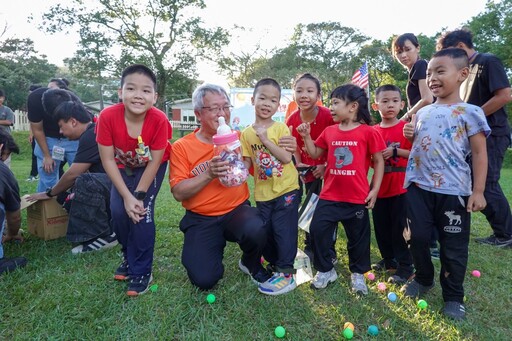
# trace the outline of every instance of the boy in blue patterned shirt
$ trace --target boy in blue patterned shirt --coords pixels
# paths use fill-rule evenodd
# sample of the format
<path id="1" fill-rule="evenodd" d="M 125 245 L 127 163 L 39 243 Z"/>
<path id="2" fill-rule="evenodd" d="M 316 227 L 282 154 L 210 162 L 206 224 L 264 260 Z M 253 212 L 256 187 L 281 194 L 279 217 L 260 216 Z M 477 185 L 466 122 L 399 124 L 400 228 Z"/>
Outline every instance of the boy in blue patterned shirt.
<path id="1" fill-rule="evenodd" d="M 486 205 L 484 194 L 487 166 L 486 138 L 491 132 L 481 107 L 462 102 L 459 93 L 460 84 L 468 77 L 468 57 L 464 50 L 457 48 L 449 48 L 437 52 L 429 62 L 427 72 L 427 84 L 438 101 L 419 110 L 410 123 L 404 126 L 404 136 L 413 143 L 406 172 L 405 186 L 408 190 L 407 195 L 407 220 L 404 234 L 408 238 L 416 270 L 415 277 L 403 286 L 402 290 L 406 296 L 415 298 L 429 291 L 434 285 L 434 269 L 429 252 L 429 242 L 432 230 L 436 228 L 439 233 L 441 269 L 440 276 L 444 305 L 443 313 L 448 317 L 457 320 L 463 319 L 465 315 L 463 283 L 467 266 L 470 229 L 470 213 L 482 210 Z M 473 180 L 471 176 L 471 167 L 467 160 L 470 155 L 472 162 Z"/>

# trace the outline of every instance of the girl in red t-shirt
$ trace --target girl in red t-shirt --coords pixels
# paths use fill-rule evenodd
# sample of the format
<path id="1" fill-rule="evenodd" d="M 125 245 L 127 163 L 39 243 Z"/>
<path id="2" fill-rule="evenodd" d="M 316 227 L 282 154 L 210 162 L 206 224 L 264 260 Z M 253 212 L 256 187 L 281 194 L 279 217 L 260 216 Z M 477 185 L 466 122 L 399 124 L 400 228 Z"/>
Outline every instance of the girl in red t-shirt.
<path id="1" fill-rule="evenodd" d="M 386 147 L 381 135 L 370 126 L 371 118 L 368 106 L 368 98 L 364 89 L 352 84 L 346 84 L 335 89 L 331 94 L 331 111 L 335 122 L 340 124 L 327 127 L 314 142 L 310 136 L 311 124 L 303 123 L 296 129 L 304 139 L 307 152 L 313 159 L 326 153 L 327 159 L 327 166 L 324 174 L 325 182 L 310 225 L 310 231 L 314 257 L 313 264 L 318 271 L 312 283 L 313 288 L 322 289 L 338 278 L 330 257 L 330 251 L 334 244 L 333 235 L 339 222 L 343 224 L 347 237 L 347 245 L 349 260 L 349 268 L 352 273 L 351 282 L 352 292 L 366 295 L 368 291 L 363 274 L 370 270 L 370 222 L 368 212 L 375 204 L 384 171 L 384 161 L 382 152 Z M 368 171 L 372 161 L 374 166 L 374 176 L 371 190 L 368 181 Z"/>

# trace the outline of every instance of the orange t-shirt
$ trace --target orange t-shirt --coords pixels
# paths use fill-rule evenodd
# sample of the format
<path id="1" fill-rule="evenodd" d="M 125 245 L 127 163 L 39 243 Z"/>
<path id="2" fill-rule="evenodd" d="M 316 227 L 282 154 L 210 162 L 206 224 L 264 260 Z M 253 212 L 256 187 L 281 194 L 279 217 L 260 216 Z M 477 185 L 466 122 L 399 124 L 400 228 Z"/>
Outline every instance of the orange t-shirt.
<path id="1" fill-rule="evenodd" d="M 196 131 L 179 139 L 173 144 L 173 152 L 170 159 L 170 167 L 169 180 L 171 188 L 182 181 L 199 175 L 207 171 L 209 162 L 214 155 L 214 150 L 213 145 L 201 142 L 196 136 Z M 209 216 L 217 216 L 225 214 L 229 212 L 241 204 L 249 198 L 249 191 L 247 183 L 234 187 L 226 187 L 222 185 L 218 179 L 214 179 L 194 196 L 188 199 L 182 201 L 182 206 L 186 209 L 198 214 Z"/>

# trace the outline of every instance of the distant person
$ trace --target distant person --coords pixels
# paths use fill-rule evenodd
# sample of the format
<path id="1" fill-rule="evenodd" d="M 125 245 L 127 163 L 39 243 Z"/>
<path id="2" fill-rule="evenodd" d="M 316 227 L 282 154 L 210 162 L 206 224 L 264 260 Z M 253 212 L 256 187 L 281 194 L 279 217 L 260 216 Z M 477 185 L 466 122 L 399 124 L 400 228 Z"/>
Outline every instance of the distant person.
<path id="1" fill-rule="evenodd" d="M 476 242 L 497 247 L 505 247 L 512 248 L 512 215 L 510 206 L 499 183 L 501 170 L 506 151 L 511 144 L 511 129 L 507 118 L 506 105 L 512 100 L 511 89 L 507 74 L 501 61 L 495 56 L 489 53 L 480 53 L 475 50 L 472 39 L 472 33 L 465 29 L 461 29 L 446 33 L 439 38 L 437 48 L 458 47 L 464 49 L 468 56 L 470 65 L 470 70 L 468 78 L 461 86 L 463 100 L 468 103 L 480 106 L 484 112 L 492 134 L 487 139 L 488 169 L 484 195 L 488 204 L 482 211 L 492 228 L 493 234 L 488 237 L 475 239 Z"/>
<path id="2" fill-rule="evenodd" d="M 114 279 L 122 281 L 128 280 L 127 295 L 133 297 L 146 293 L 153 279 L 153 263 L 156 229 L 154 217 L 156 198 L 161 186 L 167 167 L 170 151 L 170 140 L 172 136 L 172 128 L 169 121 L 163 112 L 154 107 L 157 99 L 155 74 L 145 65 L 133 64 L 123 70 L 121 78 L 121 87 L 118 92 L 122 102 L 104 109 L 101 113 L 97 129 L 97 140 L 102 164 L 113 184 L 110 203 L 113 227 L 122 248 L 123 260 L 115 272 Z"/>
<path id="3" fill-rule="evenodd" d="M 297 149 L 294 154 L 296 165 L 300 173 L 299 183 L 302 191 L 308 193 L 311 189 L 314 194 L 320 194 L 322 187 L 327 157 L 325 154 L 315 159 L 310 157 L 305 148 L 304 141 L 296 128 L 303 123 L 310 123 L 310 135 L 313 140 L 317 139 L 326 127 L 335 124 L 329 109 L 323 106 L 318 104 L 321 97 L 321 87 L 320 80 L 316 77 L 309 73 L 301 73 L 295 79 L 293 85 L 293 95 L 294 101 L 297 105 L 297 109 L 290 115 L 286 121 L 286 125 L 290 128 L 292 134 L 297 140 Z M 305 232 L 304 251 L 312 261 L 313 255 L 309 233 Z M 337 261 L 336 251 L 333 247 L 332 252 L 332 257 L 333 263 Z"/>
<path id="4" fill-rule="evenodd" d="M 292 161 L 292 153 L 277 145 L 281 137 L 290 135 L 289 128 L 283 122 L 275 122 L 272 118 L 278 109 L 281 96 L 281 87 L 273 78 L 263 78 L 256 83 L 251 101 L 254 106 L 255 114 L 255 122 L 242 131 L 241 139 L 244 161 L 247 169 L 254 167 L 254 197 L 261 217 L 266 223 L 268 239 L 262 254 L 273 269 L 272 277 L 260 284 L 258 289 L 261 293 L 269 295 L 280 295 L 294 290 L 297 285 L 295 278 L 294 260 L 297 253 L 298 223 L 298 208 L 300 201 L 298 178 L 298 173 Z"/>
<path id="5" fill-rule="evenodd" d="M 6 98 L 4 91 L 0 89 L 0 129 L 10 134 L 11 132 L 11 127 L 14 123 L 15 117 L 13 111 L 8 107 L 3 104 Z M 11 159 L 10 154 L 7 158 L 4 163 L 9 169 L 10 167 Z"/>
<path id="6" fill-rule="evenodd" d="M 111 222 L 110 205 L 110 189 L 112 184 L 101 163 L 95 132 L 96 124 L 92 122 L 92 116 L 80 101 L 66 101 L 55 109 L 54 116 L 58 123 L 62 134 L 70 140 L 78 140 L 78 147 L 74 162 L 55 185 L 44 192 L 31 195 L 27 200 L 46 200 L 63 194 L 66 200 L 64 206 L 68 210 L 69 218 L 67 233 L 67 238 L 70 242 L 81 243 L 70 251 L 74 254 L 78 254 L 112 248 L 118 244 Z M 49 98 L 62 94 L 66 90 L 52 89 L 44 93 L 43 101 L 51 100 Z M 69 196 L 67 190 L 71 190 Z"/>
<path id="7" fill-rule="evenodd" d="M 36 192 L 43 192 L 52 187 L 59 181 L 59 169 L 60 165 L 65 159 L 70 166 L 74 159 L 78 145 L 78 141 L 71 141 L 59 133 L 60 129 L 57 122 L 53 116 L 53 112 L 60 102 L 79 98 L 68 90 L 66 96 L 60 98 L 56 97 L 54 103 L 49 107 L 44 107 L 42 99 L 44 94 L 49 88 L 43 87 L 35 90 L 30 93 L 27 99 L 27 105 L 28 117 L 33 134 L 36 141 L 34 152 L 37 158 L 39 180 Z"/>
<path id="8" fill-rule="evenodd" d="M 304 139 L 306 150 L 314 160 L 323 154 L 327 154 L 327 162 L 324 185 L 310 224 L 310 232 L 314 256 L 314 266 L 317 271 L 311 286 L 316 289 L 326 288 L 328 284 L 335 281 L 338 277 L 332 261 L 331 251 L 335 242 L 332 237 L 340 221 L 343 225 L 347 238 L 347 245 L 349 260 L 349 269 L 351 273 L 351 289 L 354 293 L 366 295 L 368 291 L 363 274 L 370 270 L 370 223 L 368 210 L 374 207 L 384 171 L 384 160 L 381 153 L 386 147 L 380 134 L 370 126 L 371 118 L 368 106 L 368 98 L 364 89 L 352 84 L 346 84 L 334 89 L 331 95 L 331 111 L 337 124 L 327 127 L 315 141 L 310 138 L 311 123 L 302 123 L 297 129 Z M 371 160 L 374 165 L 374 175 L 371 189 L 367 178 Z"/>
<path id="9" fill-rule="evenodd" d="M 29 176 L 29 177 L 25 180 L 29 182 L 38 181 L 39 178 L 37 164 L 37 158 L 34 153 L 35 145 L 36 141 L 35 141 L 31 126 L 29 124 L 29 136 L 28 140 L 31 145 L 32 154 L 31 163 L 31 170 Z M 40 85 L 34 84 L 29 87 L 29 93 L 41 87 Z"/>
<path id="10" fill-rule="evenodd" d="M 412 33 L 405 33 L 395 38 L 392 43 L 392 47 L 393 55 L 399 63 L 407 69 L 408 73 L 408 80 L 406 88 L 407 99 L 408 103 L 407 107 L 408 109 L 402 118 L 403 120 L 410 121 L 411 117 L 421 108 L 432 103 L 434 99 L 430 90 L 426 82 L 426 71 L 428 62 L 420 57 L 420 45 L 416 36 Z M 434 228 L 430 246 L 431 257 L 439 260 L 438 236 L 437 232 Z M 376 270 L 383 270 L 383 265 L 382 260 L 371 267 Z M 386 270 L 394 270 L 397 265 L 395 260 L 394 264 L 388 263 Z"/>
<path id="11" fill-rule="evenodd" d="M 467 55 L 464 50 L 457 48 L 449 48 L 437 52 L 429 62 L 427 72 L 427 81 L 432 92 L 437 99 L 435 103 L 422 108 L 412 117 L 412 121 L 404 126 L 404 136 L 413 143 L 407 167 L 405 183 L 406 189 L 407 221 L 405 235 L 409 236 L 410 250 L 413 256 L 416 275 L 401 288 L 405 295 L 415 299 L 427 293 L 434 285 L 434 266 L 429 255 L 429 243 L 432 229 L 437 229 L 439 234 L 441 267 L 439 276 L 444 303 L 443 314 L 452 319 L 460 320 L 465 318 L 464 295 L 463 284 L 467 267 L 471 212 L 483 210 L 486 204 L 484 193 L 487 168 L 486 136 L 491 133 L 482 109 L 474 105 L 463 102 L 459 93 L 461 84 L 468 76 L 469 72 Z M 467 160 L 468 156 L 472 158 L 472 172 Z"/>
<path id="12" fill-rule="evenodd" d="M 6 258 L 4 254 L 3 244 L 13 240 L 24 241 L 20 233 L 21 221 L 20 202 L 19 187 L 15 177 L 8 167 L 3 162 L 8 158 L 12 152 L 19 153 L 19 148 L 16 144 L 13 138 L 7 131 L 0 129 L 0 235 L 2 238 L 0 244 L 0 276 L 7 272 L 23 267 L 27 264 L 27 259 L 23 257 Z"/>
<path id="13" fill-rule="evenodd" d="M 403 187 L 407 162 L 412 144 L 403 135 L 403 128 L 406 122 L 397 118 L 404 105 L 400 90 L 396 85 L 388 84 L 378 87 L 375 91 L 375 101 L 371 107 L 378 111 L 381 118 L 380 124 L 373 126 L 383 137 L 387 147 L 382 153 L 385 163 L 383 178 L 372 213 L 375 236 L 384 264 L 383 269 L 397 268 L 395 272 L 388 277 L 388 282 L 403 285 L 413 273 L 413 260 L 403 235 L 406 213 L 406 191 Z"/>
<path id="14" fill-rule="evenodd" d="M 202 123 L 198 129 L 174 142 L 170 168 L 170 179 L 171 191 L 175 199 L 181 202 L 186 211 L 180 222 L 180 229 L 184 234 L 182 253 L 182 262 L 193 285 L 203 290 L 208 290 L 214 287 L 223 276 L 224 272 L 223 260 L 226 241 L 237 243 L 242 251 L 242 255 L 239 261 L 239 269 L 256 283 L 265 283 L 271 276 L 260 263 L 261 256 L 267 240 L 267 234 L 258 210 L 250 205 L 250 195 L 247 183 L 234 187 L 224 187 L 217 178 L 228 169 L 228 161 L 222 161 L 220 156 L 214 156 L 214 147 L 212 139 L 217 132 L 219 117 L 224 117 L 226 122 L 230 121 L 231 108 L 228 94 L 222 87 L 212 84 L 204 84 L 195 89 L 192 98 L 195 116 Z M 292 153 L 297 147 L 294 137 L 286 136 L 279 141 L 279 146 Z"/>

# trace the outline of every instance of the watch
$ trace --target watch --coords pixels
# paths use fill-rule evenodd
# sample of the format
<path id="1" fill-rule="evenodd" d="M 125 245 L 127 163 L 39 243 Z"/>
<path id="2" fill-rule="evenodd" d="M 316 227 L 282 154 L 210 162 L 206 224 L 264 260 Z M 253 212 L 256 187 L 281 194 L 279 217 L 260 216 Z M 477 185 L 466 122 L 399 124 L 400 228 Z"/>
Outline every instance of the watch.
<path id="1" fill-rule="evenodd" d="M 139 200 L 143 201 L 146 197 L 146 192 L 140 191 L 134 191 L 133 194 L 136 199 Z"/>
<path id="2" fill-rule="evenodd" d="M 51 198 L 55 196 L 51 194 L 52 190 L 52 187 L 49 187 L 48 189 L 47 187 L 46 194 L 49 198 Z"/>

